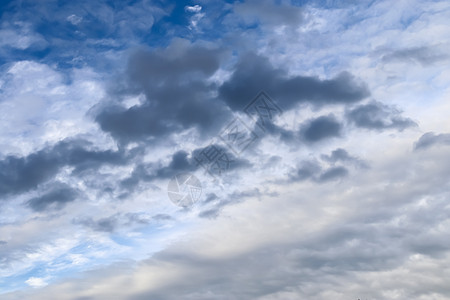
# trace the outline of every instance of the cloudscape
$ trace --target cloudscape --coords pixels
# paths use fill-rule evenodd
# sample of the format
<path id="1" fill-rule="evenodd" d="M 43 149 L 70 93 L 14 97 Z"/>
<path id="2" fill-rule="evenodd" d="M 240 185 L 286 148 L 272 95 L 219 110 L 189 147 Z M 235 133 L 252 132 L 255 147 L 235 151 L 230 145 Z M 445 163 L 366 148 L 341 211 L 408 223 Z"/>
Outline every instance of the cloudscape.
<path id="1" fill-rule="evenodd" d="M 243 300 L 323 300 L 439 300 L 450 299 L 450 2 L 445 0 L 316 0 L 193 0 L 189 1 L 149 0 L 91 0 L 69 1 L 5 0 L 0 3 L 0 299 L 11 300 L 148 300 Z"/>

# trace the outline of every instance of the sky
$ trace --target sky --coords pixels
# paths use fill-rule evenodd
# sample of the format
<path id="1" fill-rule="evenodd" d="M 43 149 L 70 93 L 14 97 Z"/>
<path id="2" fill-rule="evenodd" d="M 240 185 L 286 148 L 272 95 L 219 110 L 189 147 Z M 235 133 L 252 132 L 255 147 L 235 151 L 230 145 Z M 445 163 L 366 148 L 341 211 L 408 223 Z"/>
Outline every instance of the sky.
<path id="1" fill-rule="evenodd" d="M 90 300 L 115 299 L 207 300 L 237 299 L 284 300 L 296 299 L 427 300 L 450 299 L 450 121 L 450 2 L 425 0 L 345 0 L 151 1 L 143 0 L 123 1 L 3 0 L 0 5 L 0 299 Z"/>

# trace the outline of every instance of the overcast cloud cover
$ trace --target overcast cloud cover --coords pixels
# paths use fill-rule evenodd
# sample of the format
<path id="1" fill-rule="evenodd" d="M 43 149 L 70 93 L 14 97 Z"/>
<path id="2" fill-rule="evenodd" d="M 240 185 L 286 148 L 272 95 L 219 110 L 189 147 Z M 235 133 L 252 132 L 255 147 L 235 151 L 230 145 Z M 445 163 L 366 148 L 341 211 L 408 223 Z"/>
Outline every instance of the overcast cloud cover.
<path id="1" fill-rule="evenodd" d="M 433 300 L 450 299 L 450 54 L 450 2 L 425 0 L 333 1 L 329 0 L 167 1 L 55 1 L 11 0 L 0 3 L 0 299 L 72 300 L 141 299 L 258 299 L 262 300 L 327 299 L 401 299 Z M 166 192 L 170 178 L 185 171 L 193 174 L 201 181 L 202 193 L 195 205 L 183 207 L 172 204 Z M 253 141 L 242 152 L 232 148 L 220 137 L 236 124 L 245 124 Z M 227 169 L 208 174 L 196 158 L 210 147 L 220 151 Z M 273 110 L 247 106 L 259 95 L 268 98 Z"/>

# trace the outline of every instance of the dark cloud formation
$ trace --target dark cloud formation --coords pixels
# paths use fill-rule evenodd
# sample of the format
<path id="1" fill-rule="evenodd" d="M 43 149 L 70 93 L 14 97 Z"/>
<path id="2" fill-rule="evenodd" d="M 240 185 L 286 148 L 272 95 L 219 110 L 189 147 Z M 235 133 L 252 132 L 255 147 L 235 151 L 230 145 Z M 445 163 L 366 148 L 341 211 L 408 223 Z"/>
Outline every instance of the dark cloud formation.
<path id="1" fill-rule="evenodd" d="M 348 111 L 346 114 L 348 121 L 358 127 L 375 130 L 394 129 L 401 131 L 409 127 L 418 126 L 412 119 L 401 117 L 401 111 L 395 108 L 376 101 L 373 101 L 367 104 L 360 105 Z"/>
<path id="2" fill-rule="evenodd" d="M 95 169 L 104 164 L 109 164 L 118 165 L 126 163 L 127 158 L 123 152 L 119 151 L 115 152 L 110 150 L 103 151 L 89 150 L 91 144 L 85 141 L 79 140 L 64 140 L 54 146 L 43 149 L 24 157 L 8 156 L 0 161 L 0 196 L 3 196 L 25 192 L 35 188 L 40 184 L 45 182 L 53 178 L 63 166 L 75 166 L 74 173 L 78 173 L 88 169 Z"/>
<path id="3" fill-rule="evenodd" d="M 339 148 L 332 151 L 331 155 L 321 155 L 321 158 L 331 163 L 333 163 L 341 161 L 343 162 L 350 161 L 354 160 L 355 158 L 349 155 L 349 154 L 345 149 Z"/>
<path id="4" fill-rule="evenodd" d="M 303 123 L 298 131 L 289 130 L 281 127 L 273 123 L 267 123 L 265 127 L 268 134 L 279 137 L 278 138 L 283 142 L 287 144 L 297 145 L 299 141 L 306 143 L 313 143 L 332 138 L 341 137 L 343 130 L 343 126 L 333 114 L 325 116 L 321 116 L 317 118 L 309 120 Z"/>
<path id="5" fill-rule="evenodd" d="M 3 196 L 27 191 L 36 187 L 41 183 L 50 179 L 55 176 L 62 164 L 61 161 L 61 157 L 54 155 L 53 151 L 45 149 L 24 157 L 9 156 L 0 161 L 0 195 Z"/>
<path id="6" fill-rule="evenodd" d="M 427 66 L 443 60 L 449 59 L 450 57 L 447 53 L 436 48 L 432 47 L 415 47 L 396 50 L 384 55 L 382 58 L 382 62 L 392 62 L 417 63 L 421 64 L 423 66 Z"/>
<path id="7" fill-rule="evenodd" d="M 309 121 L 301 127 L 300 134 L 303 139 L 308 142 L 316 142 L 325 139 L 333 137 L 341 137 L 342 126 L 337 120 L 334 115 L 330 115 L 326 116 L 322 116 L 315 119 Z"/>
<path id="8" fill-rule="evenodd" d="M 423 134 L 415 144 L 414 147 L 415 150 L 425 149 L 431 147 L 435 145 L 450 145 L 450 134 L 436 134 L 432 132 L 428 132 L 428 133 Z"/>
<path id="9" fill-rule="evenodd" d="M 129 61 L 127 73 L 128 79 L 127 92 L 134 94 L 145 93 L 146 99 L 144 103 L 127 108 L 120 105 L 107 106 L 96 116 L 96 120 L 104 131 L 108 132 L 120 142 L 141 141 L 148 138 L 153 139 L 167 135 L 171 133 L 194 127 L 203 133 L 216 131 L 230 113 L 223 104 L 212 97 L 212 92 L 216 89 L 215 84 L 208 82 L 208 78 L 218 70 L 224 53 L 222 50 L 208 48 L 187 44 L 182 41 L 176 41 L 165 49 L 149 51 L 145 50 L 138 51 L 132 55 Z"/>
<path id="10" fill-rule="evenodd" d="M 307 102 L 315 105 L 338 104 L 346 104 L 358 102 L 370 95 L 368 88 L 365 84 L 355 79 L 351 74 L 344 72 L 331 79 L 322 80 L 316 77 L 306 76 L 289 76 L 286 70 L 276 68 L 271 64 L 267 58 L 251 53 L 247 53 L 241 57 L 235 68 L 234 72 L 230 79 L 222 85 L 219 89 L 220 96 L 232 110 L 240 110 L 255 97 L 262 88 L 284 109 L 289 109 L 299 103 Z"/>
<path id="11" fill-rule="evenodd" d="M 76 190 L 65 184 L 59 183 L 54 186 L 50 191 L 41 196 L 30 199 L 27 203 L 34 211 L 42 211 L 46 210 L 50 207 L 57 209 L 61 209 L 68 203 L 74 201 L 77 197 L 78 193 Z"/>
<path id="12" fill-rule="evenodd" d="M 122 186 L 130 190 L 142 181 L 147 182 L 160 179 L 168 179 L 180 173 L 189 172 L 193 172 L 197 170 L 206 170 L 215 176 L 234 170 L 251 166 L 250 162 L 245 159 L 239 158 L 232 154 L 226 147 L 216 144 L 212 144 L 205 147 L 194 149 L 190 154 L 183 150 L 178 151 L 172 155 L 171 162 L 167 165 L 161 165 L 161 163 L 138 164 L 133 171 L 130 177 L 122 181 Z M 209 162 L 202 153 L 206 152 L 218 159 L 213 162 Z M 216 162 L 220 164 L 218 166 Z"/>

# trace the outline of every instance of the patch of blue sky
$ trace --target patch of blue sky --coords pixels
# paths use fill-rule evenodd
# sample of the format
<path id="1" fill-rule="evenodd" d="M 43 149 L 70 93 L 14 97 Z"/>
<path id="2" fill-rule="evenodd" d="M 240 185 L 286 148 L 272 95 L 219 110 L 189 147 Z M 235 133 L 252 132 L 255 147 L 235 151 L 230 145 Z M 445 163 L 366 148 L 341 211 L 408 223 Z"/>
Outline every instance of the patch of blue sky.
<path id="1" fill-rule="evenodd" d="M 32 277 L 41 278 L 45 278 L 46 283 L 51 283 L 55 280 L 62 280 L 85 271 L 95 270 L 115 263 L 126 261 L 137 261 L 151 257 L 155 253 L 165 248 L 170 241 L 170 238 L 189 227 L 189 222 L 181 222 L 173 227 L 154 223 L 138 228 L 132 232 L 116 233 L 112 233 L 100 240 L 85 240 L 68 251 L 55 258 L 50 261 L 36 261 L 31 267 L 18 272 L 11 276 L 5 277 L 0 280 L 0 293 L 4 293 L 22 289 L 28 287 L 27 280 Z M 103 243 L 108 240 L 112 243 Z"/>

